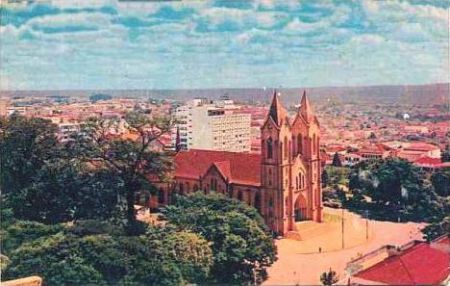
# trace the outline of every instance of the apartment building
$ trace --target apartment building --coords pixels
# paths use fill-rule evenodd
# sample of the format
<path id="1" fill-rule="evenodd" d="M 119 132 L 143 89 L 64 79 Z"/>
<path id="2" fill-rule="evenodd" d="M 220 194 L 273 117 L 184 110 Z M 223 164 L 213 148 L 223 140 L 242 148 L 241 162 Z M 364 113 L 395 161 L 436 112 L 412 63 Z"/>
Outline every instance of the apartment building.
<path id="1" fill-rule="evenodd" d="M 249 152 L 251 148 L 250 136 L 251 126 L 251 115 L 237 112 L 239 109 L 232 100 L 225 99 L 216 101 L 212 101 L 205 99 L 194 99 L 177 108 L 175 112 L 176 117 L 179 121 L 178 127 L 179 141 L 179 147 L 184 150 L 193 149 L 197 149 L 238 152 Z M 176 140 L 175 135 L 173 140 Z"/>

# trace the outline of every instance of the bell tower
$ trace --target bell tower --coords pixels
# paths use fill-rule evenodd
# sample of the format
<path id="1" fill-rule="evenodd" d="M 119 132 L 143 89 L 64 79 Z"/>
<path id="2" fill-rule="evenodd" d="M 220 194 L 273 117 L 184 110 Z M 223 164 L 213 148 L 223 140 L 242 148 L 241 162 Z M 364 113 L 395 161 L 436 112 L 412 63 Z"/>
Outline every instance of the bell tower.
<path id="1" fill-rule="evenodd" d="M 288 231 L 288 224 L 290 207 L 289 194 L 292 185 L 290 173 L 291 159 L 291 135 L 290 124 L 287 112 L 281 104 L 279 94 L 275 91 L 273 95 L 268 115 L 264 124 L 261 129 L 261 142 L 262 146 L 261 163 L 261 186 L 264 197 L 264 217 L 266 222 L 273 231 L 281 235 Z"/>
<path id="2" fill-rule="evenodd" d="M 322 169 L 320 155 L 320 128 L 319 123 L 310 104 L 309 100 L 305 92 L 304 92 L 301 99 L 300 106 L 293 124 L 293 138 L 297 138 L 297 151 L 304 166 L 305 172 L 305 179 L 303 183 L 304 187 L 304 191 L 302 195 L 306 203 L 307 207 L 305 213 L 303 214 L 306 219 L 312 220 L 318 222 L 322 222 L 322 201 L 321 178 L 321 173 Z"/>

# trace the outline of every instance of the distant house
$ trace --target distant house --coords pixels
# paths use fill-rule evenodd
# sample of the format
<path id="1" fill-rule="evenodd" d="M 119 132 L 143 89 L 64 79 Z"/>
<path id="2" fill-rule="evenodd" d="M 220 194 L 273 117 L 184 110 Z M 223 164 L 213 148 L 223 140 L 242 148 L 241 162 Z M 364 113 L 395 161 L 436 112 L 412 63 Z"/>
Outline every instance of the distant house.
<path id="1" fill-rule="evenodd" d="M 345 284 L 352 285 L 444 285 L 450 281 L 450 240 L 448 236 L 443 236 L 429 243 L 418 241 L 413 241 L 400 247 L 389 245 L 384 246 L 357 259 L 350 262 L 347 266 L 346 270 L 349 276 Z"/>
<path id="2" fill-rule="evenodd" d="M 450 162 L 442 162 L 440 158 L 433 158 L 426 156 L 424 156 L 414 161 L 414 165 L 415 165 L 427 171 L 433 171 L 438 169 L 449 168 L 450 168 Z"/>
<path id="3" fill-rule="evenodd" d="M 390 150 L 383 145 L 381 144 L 369 144 L 371 145 L 366 145 L 359 149 L 357 153 L 361 158 L 366 159 L 382 159 L 387 158 L 390 154 Z"/>

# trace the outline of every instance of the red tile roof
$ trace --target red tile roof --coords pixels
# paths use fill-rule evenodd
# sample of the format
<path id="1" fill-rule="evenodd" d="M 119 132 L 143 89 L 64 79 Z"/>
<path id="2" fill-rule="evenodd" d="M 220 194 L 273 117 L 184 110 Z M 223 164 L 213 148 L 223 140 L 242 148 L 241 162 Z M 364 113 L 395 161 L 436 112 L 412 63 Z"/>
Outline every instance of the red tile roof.
<path id="1" fill-rule="evenodd" d="M 242 184 L 247 185 L 260 186 L 261 180 L 261 154 L 255 154 L 220 151 L 202 150 L 192 149 L 187 151 L 182 151 L 176 154 L 175 159 L 175 176 L 184 178 L 197 179 L 201 176 L 204 176 L 210 167 L 215 164 L 219 171 L 232 183 Z"/>
<path id="2" fill-rule="evenodd" d="M 419 165 L 432 165 L 434 166 L 443 164 L 440 158 L 433 158 L 426 156 L 424 156 L 414 161 L 414 163 L 418 164 Z"/>
<path id="3" fill-rule="evenodd" d="M 406 250 L 401 254 L 392 256 L 373 266 L 356 274 L 355 277 L 361 278 L 365 280 L 379 282 L 391 285 L 437 285 L 444 281 L 450 274 L 450 248 L 450 241 L 448 237 L 444 237 L 435 241 L 430 244 L 421 242 Z"/>
<path id="4" fill-rule="evenodd" d="M 439 147 L 432 144 L 430 144 L 422 142 L 412 142 L 408 144 L 410 145 L 404 147 L 405 150 L 424 151 L 432 151 L 438 149 L 439 149 Z"/>

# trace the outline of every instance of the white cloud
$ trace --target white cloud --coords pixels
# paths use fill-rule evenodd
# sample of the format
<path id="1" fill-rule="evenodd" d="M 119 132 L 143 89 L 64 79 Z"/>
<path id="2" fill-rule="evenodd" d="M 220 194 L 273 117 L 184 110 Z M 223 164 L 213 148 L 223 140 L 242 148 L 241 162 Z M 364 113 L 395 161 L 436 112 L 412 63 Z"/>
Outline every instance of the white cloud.
<path id="1" fill-rule="evenodd" d="M 182 88 L 225 86 L 229 87 L 323 85 L 407 83 L 422 83 L 440 81 L 449 73 L 444 60 L 448 52 L 446 10 L 428 5 L 413 5 L 405 2 L 383 1 L 345 2 L 335 6 L 332 1 L 308 2 L 295 1 L 291 2 L 258 0 L 254 2 L 253 9 L 213 7 L 214 3 L 206 1 L 163 3 L 121 2 L 95 1 L 94 7 L 113 6 L 118 15 L 93 11 L 83 11 L 35 17 L 16 28 L 12 24 L 0 26 L 2 57 L 2 73 L 8 75 L 7 84 L 13 88 Z M 195 13 L 184 19 L 154 17 L 160 8 L 166 6 L 181 13 L 187 8 L 193 8 Z M 90 7 L 91 1 L 79 1 L 80 6 L 73 0 L 58 0 L 57 7 Z M 151 26 L 127 24 L 111 24 L 113 20 L 128 16 L 132 20 L 152 22 Z M 94 31 L 63 32 L 65 26 L 95 27 Z M 61 28 L 59 33 L 47 33 L 35 27 Z M 231 23 L 232 32 L 223 31 L 224 23 Z M 195 28 L 200 26 L 212 29 L 207 34 Z M 364 13 L 359 13 L 359 5 L 363 7 Z M 23 38 L 29 32 L 33 37 Z"/>

